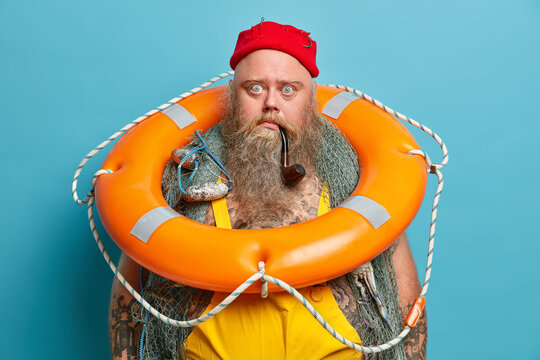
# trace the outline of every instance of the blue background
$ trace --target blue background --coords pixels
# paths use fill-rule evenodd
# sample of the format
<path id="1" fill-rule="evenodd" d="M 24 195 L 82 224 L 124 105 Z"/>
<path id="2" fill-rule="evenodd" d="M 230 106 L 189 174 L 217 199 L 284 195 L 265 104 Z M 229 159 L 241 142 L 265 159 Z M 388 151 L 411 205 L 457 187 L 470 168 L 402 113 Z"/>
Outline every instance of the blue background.
<path id="1" fill-rule="evenodd" d="M 428 294 L 429 358 L 540 359 L 539 260 L 538 201 L 538 159 L 536 141 L 539 128 L 537 102 L 540 91 L 540 4 L 537 0 L 495 1 L 384 1 L 341 1 L 334 4 L 310 1 L 237 2 L 127 1 L 26 1 L 0 0 L 1 204 L 0 220 L 2 229 L 0 358 L 9 359 L 105 359 L 109 357 L 107 326 L 109 293 L 112 275 L 94 243 L 86 219 L 86 208 L 74 205 L 71 195 L 71 180 L 77 164 L 88 151 L 125 124 L 154 107 L 226 70 L 238 32 L 258 22 L 261 17 L 309 30 L 319 46 L 320 83 L 338 83 L 358 88 L 398 111 L 426 124 L 442 136 L 450 152 L 450 164 L 443 171 L 446 181 L 440 205 L 432 280 Z M 423 208 L 407 232 L 423 279 L 431 202 L 436 178 L 431 176 Z M 436 145 L 426 134 L 413 130 L 415 137 L 436 163 L 442 159 Z M 83 172 L 79 193 L 82 197 L 90 187 L 89 179 L 104 158 L 100 154 Z M 106 243 L 115 258 L 119 254 L 109 239 Z"/>

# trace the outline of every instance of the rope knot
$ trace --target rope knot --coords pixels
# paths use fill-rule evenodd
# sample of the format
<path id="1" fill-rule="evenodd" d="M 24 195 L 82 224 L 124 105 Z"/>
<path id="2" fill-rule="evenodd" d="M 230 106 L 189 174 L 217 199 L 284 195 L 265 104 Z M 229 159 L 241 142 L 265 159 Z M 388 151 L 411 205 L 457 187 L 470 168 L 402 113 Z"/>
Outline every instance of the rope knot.
<path id="1" fill-rule="evenodd" d="M 263 274 L 262 275 L 261 280 L 261 296 L 262 298 L 266 298 L 268 295 L 268 284 L 266 279 L 265 278 L 265 263 L 262 261 L 261 260 L 258 264 L 259 269 L 259 273 Z"/>
<path id="2" fill-rule="evenodd" d="M 407 154 L 413 155 L 417 155 L 422 157 L 425 159 L 428 170 L 428 173 L 436 173 L 437 168 L 437 164 L 432 164 L 432 163 L 427 153 L 426 153 L 421 150 L 416 150 L 416 149 L 408 152 Z"/>

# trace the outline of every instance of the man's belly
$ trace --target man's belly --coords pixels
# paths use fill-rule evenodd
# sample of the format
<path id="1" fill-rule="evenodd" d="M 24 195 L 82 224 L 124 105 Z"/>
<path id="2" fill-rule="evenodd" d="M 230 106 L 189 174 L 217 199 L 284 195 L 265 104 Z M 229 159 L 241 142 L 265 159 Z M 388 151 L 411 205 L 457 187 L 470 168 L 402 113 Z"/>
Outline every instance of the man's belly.
<path id="1" fill-rule="evenodd" d="M 293 296 L 285 292 L 272 293 L 265 300 L 256 294 L 243 294 L 215 317 L 194 328 L 185 343 L 189 360 L 238 359 L 307 359 L 362 359 L 362 354 L 344 345 L 330 335 Z M 360 344 L 359 336 L 340 310 L 328 286 L 322 285 L 301 289 L 300 292 L 335 330 L 355 343 Z M 205 313 L 216 306 L 225 298 L 227 294 L 215 293 Z"/>

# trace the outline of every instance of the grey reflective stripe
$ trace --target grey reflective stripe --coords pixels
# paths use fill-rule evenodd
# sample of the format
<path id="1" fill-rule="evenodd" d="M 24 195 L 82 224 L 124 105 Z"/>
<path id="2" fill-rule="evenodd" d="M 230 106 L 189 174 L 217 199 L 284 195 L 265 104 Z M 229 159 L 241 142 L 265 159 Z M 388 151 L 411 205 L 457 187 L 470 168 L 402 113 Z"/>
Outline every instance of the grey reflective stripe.
<path id="1" fill-rule="evenodd" d="M 385 208 L 372 199 L 362 196 L 352 196 L 338 206 L 350 209 L 356 212 L 365 218 L 376 230 L 387 221 L 391 218 L 390 215 Z"/>
<path id="2" fill-rule="evenodd" d="M 322 114 L 337 120 L 341 114 L 348 105 L 353 101 L 359 98 L 359 96 L 353 93 L 345 91 L 340 93 L 336 95 L 331 99 L 327 102 L 322 111 Z"/>
<path id="3" fill-rule="evenodd" d="M 186 108 L 178 104 L 174 103 L 165 109 L 160 111 L 174 121 L 179 128 L 182 129 L 196 121 L 196 119 Z"/>
<path id="4" fill-rule="evenodd" d="M 164 206 L 162 207 L 154 208 L 142 216 L 136 223 L 130 233 L 145 243 L 147 243 L 149 239 L 156 229 L 164 223 L 169 220 L 176 217 L 180 217 L 181 215 L 168 206 Z"/>

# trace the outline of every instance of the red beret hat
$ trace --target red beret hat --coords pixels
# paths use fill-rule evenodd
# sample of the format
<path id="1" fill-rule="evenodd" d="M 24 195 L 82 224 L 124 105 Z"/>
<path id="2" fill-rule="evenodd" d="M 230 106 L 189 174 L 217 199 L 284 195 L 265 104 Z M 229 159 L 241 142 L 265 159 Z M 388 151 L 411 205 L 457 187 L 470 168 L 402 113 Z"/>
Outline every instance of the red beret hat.
<path id="1" fill-rule="evenodd" d="M 243 31 L 239 34 L 235 49 L 230 61 L 230 65 L 233 70 L 243 57 L 254 51 L 262 49 L 272 49 L 284 52 L 296 58 L 310 73 L 313 78 L 317 77 L 319 73 L 316 63 L 316 42 L 309 37 L 310 33 L 298 29 L 289 25 L 283 25 L 273 22 L 266 21 L 252 27 L 251 29 Z"/>

